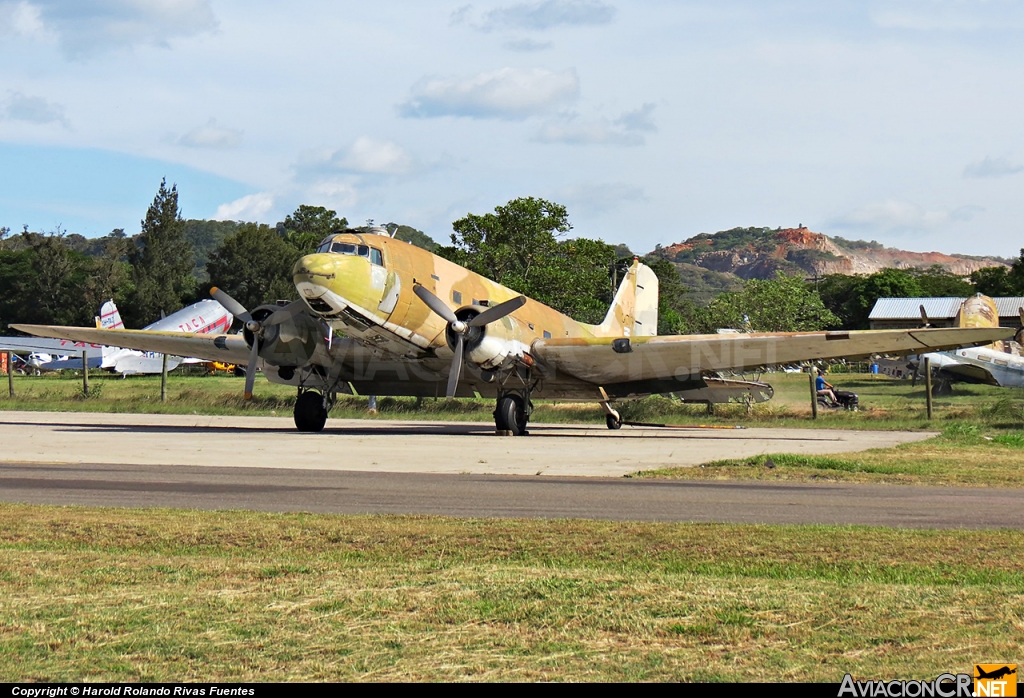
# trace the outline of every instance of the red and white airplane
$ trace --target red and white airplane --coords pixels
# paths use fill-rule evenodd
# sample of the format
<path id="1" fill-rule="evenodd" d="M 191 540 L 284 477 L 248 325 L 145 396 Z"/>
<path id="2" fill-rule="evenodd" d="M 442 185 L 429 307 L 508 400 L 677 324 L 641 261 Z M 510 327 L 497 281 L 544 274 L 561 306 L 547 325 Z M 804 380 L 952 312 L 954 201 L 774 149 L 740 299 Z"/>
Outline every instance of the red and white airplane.
<path id="1" fill-rule="evenodd" d="M 155 352 L 147 352 L 104 345 L 60 339 L 48 339 L 17 337 L 0 337 L 0 351 L 29 352 L 28 364 L 41 370 L 81 369 L 83 353 L 87 356 L 89 368 L 99 368 L 124 375 L 135 374 L 153 374 L 162 372 L 163 354 Z M 144 330 L 204 334 L 208 333 L 221 334 L 227 333 L 233 321 L 233 316 L 218 301 L 207 299 L 186 307 L 143 328 Z M 106 329 L 124 329 L 124 324 L 113 300 L 109 300 L 102 305 L 96 326 Z M 168 371 L 183 363 L 205 363 L 205 360 L 168 355 Z"/>

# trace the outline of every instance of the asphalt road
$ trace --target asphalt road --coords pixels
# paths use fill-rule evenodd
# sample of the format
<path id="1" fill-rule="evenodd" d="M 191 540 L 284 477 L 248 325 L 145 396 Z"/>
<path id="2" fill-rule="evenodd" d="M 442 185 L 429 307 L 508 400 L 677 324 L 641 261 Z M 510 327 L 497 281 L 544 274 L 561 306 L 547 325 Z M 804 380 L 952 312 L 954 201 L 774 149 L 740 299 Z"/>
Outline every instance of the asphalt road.
<path id="1" fill-rule="evenodd" d="M 921 528 L 1024 528 L 1024 491 L 1008 489 L 730 482 L 691 482 L 587 477 L 544 477 L 228 467 L 109 464 L 60 465 L 0 462 L 0 500 L 9 502 L 128 507 L 160 507 L 352 514 L 417 514 L 475 517 L 519 517 L 702 522 L 854 524 Z"/>

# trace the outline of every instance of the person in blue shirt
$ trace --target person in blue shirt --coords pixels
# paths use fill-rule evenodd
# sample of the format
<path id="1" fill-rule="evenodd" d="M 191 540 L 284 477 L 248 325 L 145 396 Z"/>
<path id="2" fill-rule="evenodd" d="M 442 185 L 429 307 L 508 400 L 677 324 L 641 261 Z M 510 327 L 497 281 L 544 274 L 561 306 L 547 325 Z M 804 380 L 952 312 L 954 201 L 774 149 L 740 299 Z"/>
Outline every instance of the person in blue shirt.
<path id="1" fill-rule="evenodd" d="M 823 376 L 823 371 L 818 368 L 815 384 L 817 395 L 828 399 L 835 403 L 839 402 L 834 392 L 834 386 L 826 381 Z"/>

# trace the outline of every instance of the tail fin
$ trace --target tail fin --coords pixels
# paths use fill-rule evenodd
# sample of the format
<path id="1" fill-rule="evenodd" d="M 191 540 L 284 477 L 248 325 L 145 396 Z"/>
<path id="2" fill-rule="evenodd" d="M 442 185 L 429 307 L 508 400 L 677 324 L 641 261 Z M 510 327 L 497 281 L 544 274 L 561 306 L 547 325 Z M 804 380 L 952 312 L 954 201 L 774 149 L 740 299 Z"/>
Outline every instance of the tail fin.
<path id="1" fill-rule="evenodd" d="M 103 329 L 123 329 L 124 325 L 119 312 L 112 299 L 107 301 L 101 306 L 100 313 L 98 320 L 98 326 Z M 104 345 L 102 352 L 103 359 L 102 366 L 107 367 L 114 355 L 121 350 L 115 347 Z"/>
<path id="2" fill-rule="evenodd" d="M 658 279 L 654 272 L 636 259 L 621 282 L 608 313 L 601 324 L 592 328 L 595 335 L 609 337 L 638 336 L 653 336 L 657 334 L 658 314 Z"/>
<path id="3" fill-rule="evenodd" d="M 999 312 L 993 299 L 980 293 L 967 299 L 962 303 L 958 317 L 958 326 L 962 328 L 971 327 L 994 328 L 999 327 Z M 1005 351 L 1004 342 L 1000 340 L 988 346 L 995 351 Z"/>

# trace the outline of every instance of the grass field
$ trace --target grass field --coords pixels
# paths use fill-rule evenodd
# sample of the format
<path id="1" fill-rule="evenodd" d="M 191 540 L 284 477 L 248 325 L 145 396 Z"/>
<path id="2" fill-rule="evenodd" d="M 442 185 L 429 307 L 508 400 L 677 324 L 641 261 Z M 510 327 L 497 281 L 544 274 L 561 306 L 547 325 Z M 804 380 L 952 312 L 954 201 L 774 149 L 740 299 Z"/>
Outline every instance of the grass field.
<path id="1" fill-rule="evenodd" d="M 975 425 L 958 423 L 948 428 L 941 437 L 895 447 L 834 456 L 775 454 L 753 458 L 725 460 L 707 463 L 697 468 L 690 467 L 643 471 L 632 477 L 698 480 L 835 481 L 845 482 L 960 486 L 1024 487 L 1024 434 L 1018 431 L 988 430 L 993 436 L 986 436 Z"/>
<path id="2" fill-rule="evenodd" d="M 967 671 L 975 661 L 1018 661 L 1024 625 L 1024 532 L 911 531 L 842 527 L 651 524 L 580 521 L 467 520 L 412 517 L 345 517 L 153 510 L 116 510 L 0 505 L 0 681 L 47 680 L 147 681 L 316 680 L 694 680 L 839 681 L 847 671 L 859 678 L 932 678 L 945 671 Z"/>
<path id="3" fill-rule="evenodd" d="M 935 420 L 927 421 L 923 386 L 911 386 L 910 382 L 857 374 L 838 374 L 829 378 L 837 387 L 859 393 L 863 409 L 857 413 L 822 411 L 817 420 L 811 421 L 808 379 L 805 374 L 774 373 L 762 377 L 776 389 L 773 400 L 756 406 L 749 415 L 742 405 L 718 406 L 714 416 L 708 416 L 703 405 L 685 405 L 664 396 L 619 404 L 624 417 L 633 421 L 650 421 L 679 424 L 712 423 L 868 429 L 931 429 L 955 421 L 999 430 L 1024 428 L 1024 389 L 1005 389 L 988 386 L 957 385 L 955 395 L 935 399 Z M 290 416 L 295 396 L 295 389 L 258 380 L 253 401 L 247 403 L 242 397 L 242 379 L 223 376 L 185 376 L 171 373 L 168 383 L 168 402 L 160 402 L 159 376 L 114 377 L 100 374 L 91 379 L 91 397 L 82 396 L 80 376 L 16 376 L 16 397 L 12 400 L 0 391 L 0 409 L 30 410 L 273 415 Z M 490 421 L 493 405 L 491 400 L 445 400 L 380 397 L 378 415 L 367 414 L 365 397 L 342 395 L 331 416 L 344 418 L 467 419 Z M 596 404 L 538 402 L 532 419 L 536 422 L 563 422 L 604 423 L 604 413 Z"/>

